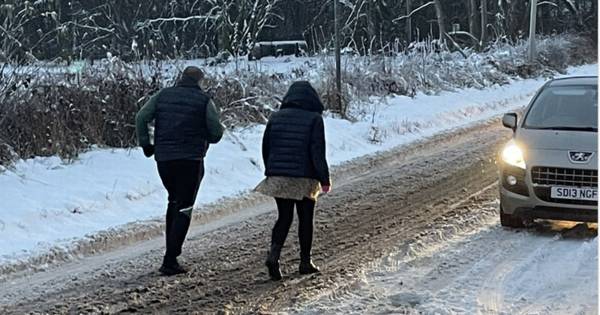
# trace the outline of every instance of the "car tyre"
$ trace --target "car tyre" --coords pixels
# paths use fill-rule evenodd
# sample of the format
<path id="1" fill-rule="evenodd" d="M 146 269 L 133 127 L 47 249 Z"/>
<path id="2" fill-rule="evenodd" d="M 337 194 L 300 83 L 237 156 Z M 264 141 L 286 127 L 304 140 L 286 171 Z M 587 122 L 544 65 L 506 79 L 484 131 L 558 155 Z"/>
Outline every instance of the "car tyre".
<path id="1" fill-rule="evenodd" d="M 501 204 L 500 206 L 500 220 L 501 226 L 515 228 L 521 228 L 525 227 L 524 221 L 521 217 L 511 214 L 504 213 L 504 212 Z"/>

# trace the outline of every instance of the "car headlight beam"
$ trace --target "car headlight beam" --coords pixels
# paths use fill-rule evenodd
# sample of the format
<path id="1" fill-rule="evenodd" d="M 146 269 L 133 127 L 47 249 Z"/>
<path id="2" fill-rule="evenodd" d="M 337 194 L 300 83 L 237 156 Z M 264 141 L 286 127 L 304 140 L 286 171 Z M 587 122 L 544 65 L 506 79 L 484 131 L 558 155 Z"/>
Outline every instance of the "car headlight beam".
<path id="1" fill-rule="evenodd" d="M 522 169 L 526 169 L 526 166 L 522 150 L 513 142 L 509 142 L 503 150 L 502 153 L 502 160 L 506 163 L 510 165 L 518 167 Z"/>

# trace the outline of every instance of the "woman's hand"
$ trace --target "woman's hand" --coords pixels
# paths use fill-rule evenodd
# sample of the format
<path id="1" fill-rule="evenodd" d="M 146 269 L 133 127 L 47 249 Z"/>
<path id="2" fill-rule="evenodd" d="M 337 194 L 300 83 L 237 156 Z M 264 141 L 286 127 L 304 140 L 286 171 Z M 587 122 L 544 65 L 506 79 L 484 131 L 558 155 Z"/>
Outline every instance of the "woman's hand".
<path id="1" fill-rule="evenodd" d="M 154 150 L 154 145 L 145 145 L 147 146 L 143 146 L 142 148 L 145 156 L 149 158 L 153 155 L 154 155 L 155 149 Z"/>

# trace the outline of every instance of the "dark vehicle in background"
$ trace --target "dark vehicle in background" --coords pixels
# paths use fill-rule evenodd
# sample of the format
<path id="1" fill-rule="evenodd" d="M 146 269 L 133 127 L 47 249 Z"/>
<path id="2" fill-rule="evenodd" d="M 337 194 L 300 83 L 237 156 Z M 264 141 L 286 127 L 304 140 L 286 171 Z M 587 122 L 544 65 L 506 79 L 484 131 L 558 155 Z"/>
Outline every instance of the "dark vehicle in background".
<path id="1" fill-rule="evenodd" d="M 588 222 L 597 222 L 598 206 L 598 160 L 597 156 L 598 138 L 598 77 L 572 77 L 551 80 L 540 89 L 527 108 L 523 119 L 518 122 L 516 113 L 504 114 L 503 125 L 514 130 L 513 139 L 506 145 L 500 154 L 499 162 L 500 188 L 500 218 L 502 226 L 515 227 L 524 227 L 524 220 L 549 219 Z"/>
<path id="2" fill-rule="evenodd" d="M 289 55 L 293 55 L 297 57 L 305 55 L 308 48 L 307 43 L 303 40 L 296 40 L 294 41 L 265 41 L 257 42 L 251 50 L 248 55 L 248 60 L 257 60 L 263 57 L 271 56 L 278 57 Z"/>

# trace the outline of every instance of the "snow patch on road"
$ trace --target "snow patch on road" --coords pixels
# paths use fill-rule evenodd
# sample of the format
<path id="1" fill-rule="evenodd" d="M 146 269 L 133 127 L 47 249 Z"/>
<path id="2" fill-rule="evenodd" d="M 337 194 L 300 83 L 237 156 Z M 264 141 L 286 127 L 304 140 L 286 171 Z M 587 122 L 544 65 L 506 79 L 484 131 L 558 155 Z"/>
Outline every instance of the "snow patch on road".
<path id="1" fill-rule="evenodd" d="M 96 149 L 82 155 L 70 164 L 55 157 L 23 160 L 0 174 L 0 265 L 14 262 L 60 246 L 68 248 L 74 241 L 108 229 L 162 217 L 166 202 L 166 196 L 153 161 L 145 158 L 139 149 Z M 468 89 L 453 93 L 447 92 L 432 96 L 420 94 L 414 98 L 394 97 L 383 100 L 374 98 L 371 103 L 362 105 L 364 114 L 357 123 L 326 116 L 326 131 L 328 143 L 328 157 L 332 165 L 338 165 L 349 160 L 382 151 L 452 129 L 497 116 L 503 112 L 522 108 L 545 80 L 541 79 L 517 80 L 508 85 L 492 87 L 484 90 Z M 221 143 L 210 147 L 206 161 L 206 172 L 196 205 L 201 212 L 203 206 L 225 197 L 241 194 L 253 188 L 261 178 L 263 173 L 260 146 L 264 126 L 255 126 L 246 129 L 229 132 Z M 597 74 L 597 65 L 570 68 L 569 75 Z"/>
<path id="2" fill-rule="evenodd" d="M 534 229 L 524 230 L 505 229 L 498 225 L 497 202 L 482 205 L 467 216 L 449 218 L 446 225 L 432 227 L 433 232 L 416 242 L 417 248 L 404 249 L 401 245 L 379 261 L 366 268 L 356 283 L 316 299 L 295 306 L 288 311 L 297 314 L 399 314 L 596 314 L 598 305 L 597 280 L 598 247 L 597 236 L 597 227 L 560 222 L 545 222 Z M 578 230 L 583 232 L 571 233 Z"/>

